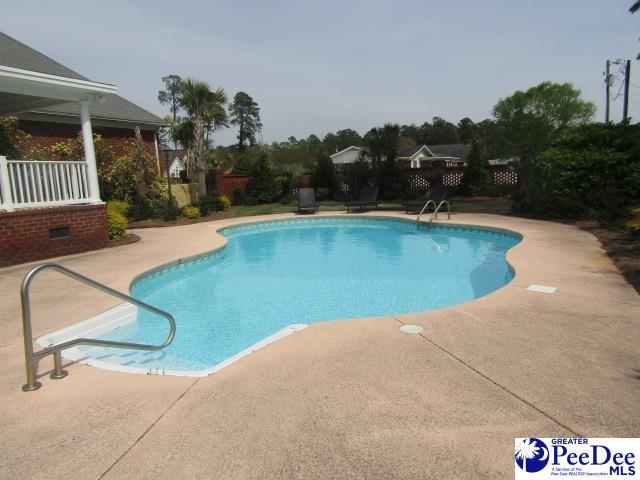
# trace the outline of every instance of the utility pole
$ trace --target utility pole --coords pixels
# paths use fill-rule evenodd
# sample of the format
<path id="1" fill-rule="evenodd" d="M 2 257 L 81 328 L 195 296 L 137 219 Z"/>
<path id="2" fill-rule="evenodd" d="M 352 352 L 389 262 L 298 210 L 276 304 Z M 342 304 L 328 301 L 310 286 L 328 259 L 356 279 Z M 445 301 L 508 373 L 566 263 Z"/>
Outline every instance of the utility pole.
<path id="1" fill-rule="evenodd" d="M 608 124 L 610 116 L 610 82 L 610 63 L 611 63 L 608 59 L 606 62 L 605 84 L 606 86 L 606 100 L 605 119 L 605 123 Z"/>
<path id="2" fill-rule="evenodd" d="M 628 106 L 629 92 L 630 76 L 631 60 L 626 60 L 625 75 L 624 97 L 623 116 L 623 122 L 627 123 L 628 119 Z"/>

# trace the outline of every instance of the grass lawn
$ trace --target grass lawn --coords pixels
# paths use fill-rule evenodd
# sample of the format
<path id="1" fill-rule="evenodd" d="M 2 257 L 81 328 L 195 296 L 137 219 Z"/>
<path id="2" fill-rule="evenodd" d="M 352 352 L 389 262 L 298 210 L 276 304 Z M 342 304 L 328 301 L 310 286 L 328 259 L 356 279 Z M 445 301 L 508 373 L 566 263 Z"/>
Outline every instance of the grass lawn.
<path id="1" fill-rule="evenodd" d="M 451 199 L 451 208 L 452 212 L 468 213 L 481 213 L 504 214 L 509 213 L 511 206 L 511 199 L 504 197 L 492 198 L 492 197 L 458 198 L 455 197 Z M 232 207 L 233 212 L 233 216 L 237 217 L 274 214 L 291 213 L 297 211 L 297 205 L 294 203 L 282 205 L 284 204 L 274 203 L 276 204 L 266 204 L 251 206 L 244 205 Z M 320 202 L 320 211 L 334 211 L 339 212 L 346 211 L 343 202 L 327 201 Z M 378 210 L 404 210 L 400 202 L 396 203 L 390 202 L 384 202 L 379 205 Z"/>

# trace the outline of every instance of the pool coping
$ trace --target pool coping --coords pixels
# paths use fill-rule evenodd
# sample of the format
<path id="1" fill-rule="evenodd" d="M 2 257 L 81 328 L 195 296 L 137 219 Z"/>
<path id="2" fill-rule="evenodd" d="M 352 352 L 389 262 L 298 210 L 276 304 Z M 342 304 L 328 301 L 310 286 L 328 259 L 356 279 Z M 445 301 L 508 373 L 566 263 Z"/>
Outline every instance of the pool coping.
<path id="1" fill-rule="evenodd" d="M 289 325 L 248 347 L 219 363 L 203 369 L 195 370 L 168 370 L 157 368 L 147 368 L 124 365 L 98 360 L 89 356 L 76 346 L 63 350 L 62 355 L 64 359 L 110 371 L 136 374 L 193 377 L 206 377 L 228 366 L 246 356 L 274 342 L 306 328 L 308 324 L 299 323 Z M 185 264 L 204 260 L 220 254 L 225 250 L 230 240 L 220 232 L 254 225 L 296 222 L 311 222 L 323 220 L 385 220 L 427 225 L 427 221 L 417 222 L 411 219 L 377 213 L 372 215 L 362 216 L 352 216 L 324 215 L 305 218 L 273 218 L 262 220 L 241 221 L 228 225 L 215 227 L 215 233 L 224 242 L 216 248 L 166 262 L 138 274 L 129 282 L 128 291 L 137 283 L 142 282 L 162 272 Z M 116 329 L 135 320 L 131 318 L 132 313 L 128 310 L 136 311 L 136 307 L 131 304 L 122 303 L 105 311 L 69 326 L 38 337 L 34 342 L 45 348 L 57 343 L 79 338 L 90 333 L 95 335 Z M 517 237 L 519 241 L 505 252 L 505 260 L 513 275 L 510 282 L 487 294 L 464 302 L 427 311 L 441 310 L 472 302 L 496 293 L 512 284 L 516 278 L 517 272 L 509 258 L 509 254 L 522 243 L 525 235 L 509 229 L 462 223 L 445 223 L 438 221 L 433 222 L 433 226 L 464 230 L 469 229 L 488 231 Z M 418 314 L 424 311 L 407 312 L 407 314 Z M 118 314 L 125 316 L 118 318 L 110 318 Z M 348 320 L 348 318 L 342 318 L 329 321 Z"/>

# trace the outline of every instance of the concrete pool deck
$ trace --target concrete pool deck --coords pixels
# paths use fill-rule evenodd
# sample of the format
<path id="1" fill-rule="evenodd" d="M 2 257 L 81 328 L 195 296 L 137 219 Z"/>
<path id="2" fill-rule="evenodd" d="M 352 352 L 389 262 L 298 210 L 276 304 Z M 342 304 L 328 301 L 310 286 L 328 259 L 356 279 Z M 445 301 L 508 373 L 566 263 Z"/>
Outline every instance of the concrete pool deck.
<path id="1" fill-rule="evenodd" d="M 390 317 L 313 324 L 246 357 L 209 377 L 196 378 L 116 373 L 78 364 L 68 365 L 69 377 L 58 381 L 48 379 L 51 357 L 40 363 L 42 389 L 24 394 L 19 387 L 25 382 L 18 285 L 31 264 L 0 269 L 0 361 L 4 368 L 0 381 L 0 478 L 118 479 L 123 478 L 327 478 L 480 479 L 513 478 L 513 438 L 523 436 L 640 436 L 640 296 L 629 286 L 592 235 L 569 225 L 494 215 L 457 214 L 451 222 L 505 228 L 521 233 L 524 240 L 507 255 L 517 273 L 513 282 L 496 292 L 471 302 L 436 311 Z M 163 263 L 219 247 L 224 241 L 214 229 L 237 223 L 297 217 L 293 215 L 273 215 L 136 231 L 142 241 L 133 244 L 54 260 L 124 292 L 134 276 Z M 119 302 L 48 271 L 33 282 L 33 338 L 96 314 Z M 398 330 L 403 322 L 424 326 L 422 335 L 407 335 Z M 559 288 L 553 295 L 525 290 L 531 283 Z M 398 213 L 376 212 L 367 215 L 412 218 Z"/>

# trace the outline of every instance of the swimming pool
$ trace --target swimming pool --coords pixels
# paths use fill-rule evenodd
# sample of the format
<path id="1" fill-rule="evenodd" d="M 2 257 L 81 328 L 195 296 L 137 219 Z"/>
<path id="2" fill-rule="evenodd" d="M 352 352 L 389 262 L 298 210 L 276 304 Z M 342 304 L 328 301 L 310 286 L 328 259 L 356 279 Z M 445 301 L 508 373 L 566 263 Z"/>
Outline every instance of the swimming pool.
<path id="1" fill-rule="evenodd" d="M 173 314 L 177 325 L 174 343 L 162 351 L 149 352 L 80 346 L 75 353 L 91 363 L 131 371 L 197 375 L 209 373 L 250 350 L 311 323 L 331 320 L 393 315 L 440 308 L 465 302 L 490 293 L 510 282 L 515 274 L 505 259 L 506 252 L 521 240 L 517 235 L 492 230 L 444 226 L 417 229 L 414 222 L 369 217 L 365 218 L 313 218 L 257 223 L 228 228 L 219 232 L 230 240 L 222 250 L 145 274 L 134 281 L 130 289 L 133 296 Z M 150 313 L 129 308 L 129 320 L 100 334 L 100 338 L 123 341 L 161 343 L 166 336 L 166 322 Z"/>

